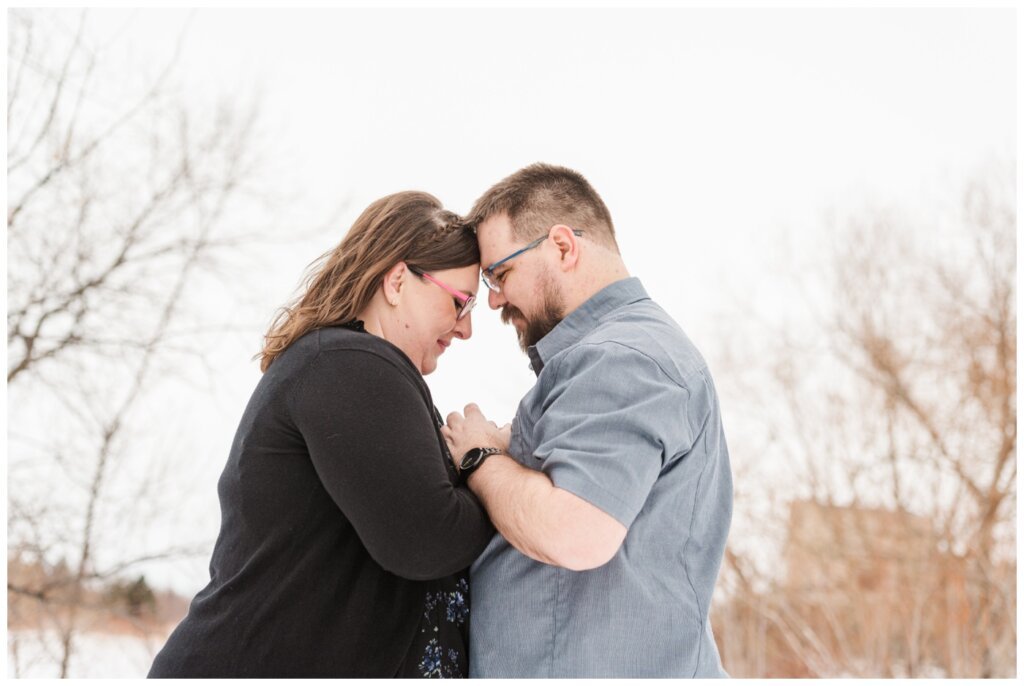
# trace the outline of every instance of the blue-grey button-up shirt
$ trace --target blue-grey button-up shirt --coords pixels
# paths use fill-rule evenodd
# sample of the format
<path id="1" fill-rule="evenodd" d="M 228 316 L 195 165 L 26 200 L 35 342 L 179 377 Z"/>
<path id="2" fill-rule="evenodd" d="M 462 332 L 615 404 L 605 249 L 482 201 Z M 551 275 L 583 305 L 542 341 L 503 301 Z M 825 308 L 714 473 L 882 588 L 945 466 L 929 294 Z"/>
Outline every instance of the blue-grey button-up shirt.
<path id="1" fill-rule="evenodd" d="M 615 518 L 629 529 L 622 546 L 609 563 L 592 570 L 576 572 L 536 562 L 514 549 L 499 533 L 472 567 L 472 620 L 470 624 L 470 674 L 474 677 L 725 677 L 710 625 L 709 606 L 723 555 L 732 512 L 732 478 L 716 392 L 705 361 L 681 329 L 647 294 L 637 278 L 628 278 L 604 288 L 568 316 L 528 352 L 538 381 L 520 404 L 512 426 L 510 452 L 522 465 L 547 473 L 556 487 L 572 492 Z"/>

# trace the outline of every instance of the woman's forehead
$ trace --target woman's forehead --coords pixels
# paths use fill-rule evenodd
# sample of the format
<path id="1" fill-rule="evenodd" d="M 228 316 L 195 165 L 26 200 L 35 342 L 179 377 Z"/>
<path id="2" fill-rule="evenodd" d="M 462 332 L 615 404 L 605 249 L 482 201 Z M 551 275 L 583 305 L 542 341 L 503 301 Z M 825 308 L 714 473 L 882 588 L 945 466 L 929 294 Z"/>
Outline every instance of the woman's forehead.
<path id="1" fill-rule="evenodd" d="M 435 277 L 444 281 L 454 288 L 469 294 L 475 294 L 478 288 L 480 277 L 480 267 L 478 263 L 468 266 L 433 272 Z"/>

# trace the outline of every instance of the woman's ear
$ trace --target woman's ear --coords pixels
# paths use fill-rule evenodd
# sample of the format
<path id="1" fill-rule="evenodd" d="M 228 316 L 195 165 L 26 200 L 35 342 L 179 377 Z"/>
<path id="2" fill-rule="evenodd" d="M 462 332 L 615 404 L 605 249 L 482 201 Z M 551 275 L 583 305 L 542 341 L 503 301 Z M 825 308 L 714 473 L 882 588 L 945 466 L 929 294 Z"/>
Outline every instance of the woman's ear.
<path id="1" fill-rule="evenodd" d="M 390 269 L 385 275 L 382 287 L 386 301 L 392 306 L 397 306 L 400 301 L 406 277 L 408 270 L 404 262 L 399 262 Z"/>

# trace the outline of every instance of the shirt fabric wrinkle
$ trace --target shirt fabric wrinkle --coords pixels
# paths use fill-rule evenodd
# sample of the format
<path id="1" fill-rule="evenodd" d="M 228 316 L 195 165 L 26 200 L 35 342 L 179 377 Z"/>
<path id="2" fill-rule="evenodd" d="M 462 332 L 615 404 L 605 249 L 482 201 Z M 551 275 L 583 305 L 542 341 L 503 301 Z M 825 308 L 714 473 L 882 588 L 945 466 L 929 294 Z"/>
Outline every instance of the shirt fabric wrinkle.
<path id="1" fill-rule="evenodd" d="M 470 674 L 475 677 L 641 677 L 724 676 L 708 618 L 711 595 L 721 562 L 731 517 L 732 489 L 728 455 L 715 389 L 703 358 L 676 323 L 648 297 L 638 279 L 630 278 L 609 285 L 565 318 L 528 352 L 537 381 L 521 402 L 513 422 L 512 455 L 524 467 L 545 472 L 554 483 L 611 515 L 628 527 L 625 541 L 611 561 L 598 568 L 577 573 L 539 563 L 516 551 L 498 534 L 470 569 L 475 589 Z"/>

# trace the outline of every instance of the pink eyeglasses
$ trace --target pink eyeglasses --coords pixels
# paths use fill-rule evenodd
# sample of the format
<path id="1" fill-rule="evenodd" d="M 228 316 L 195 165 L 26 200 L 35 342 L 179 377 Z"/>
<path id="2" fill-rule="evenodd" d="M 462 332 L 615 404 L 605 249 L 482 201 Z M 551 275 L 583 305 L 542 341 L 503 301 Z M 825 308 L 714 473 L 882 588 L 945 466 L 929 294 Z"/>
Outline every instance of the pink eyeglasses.
<path id="1" fill-rule="evenodd" d="M 455 299 L 455 304 L 457 311 L 457 320 L 461 320 L 472 310 L 476 303 L 476 297 L 473 295 L 468 295 L 446 284 L 420 269 L 415 267 L 409 266 L 409 270 L 413 273 L 431 282 L 440 287 L 452 295 Z"/>

